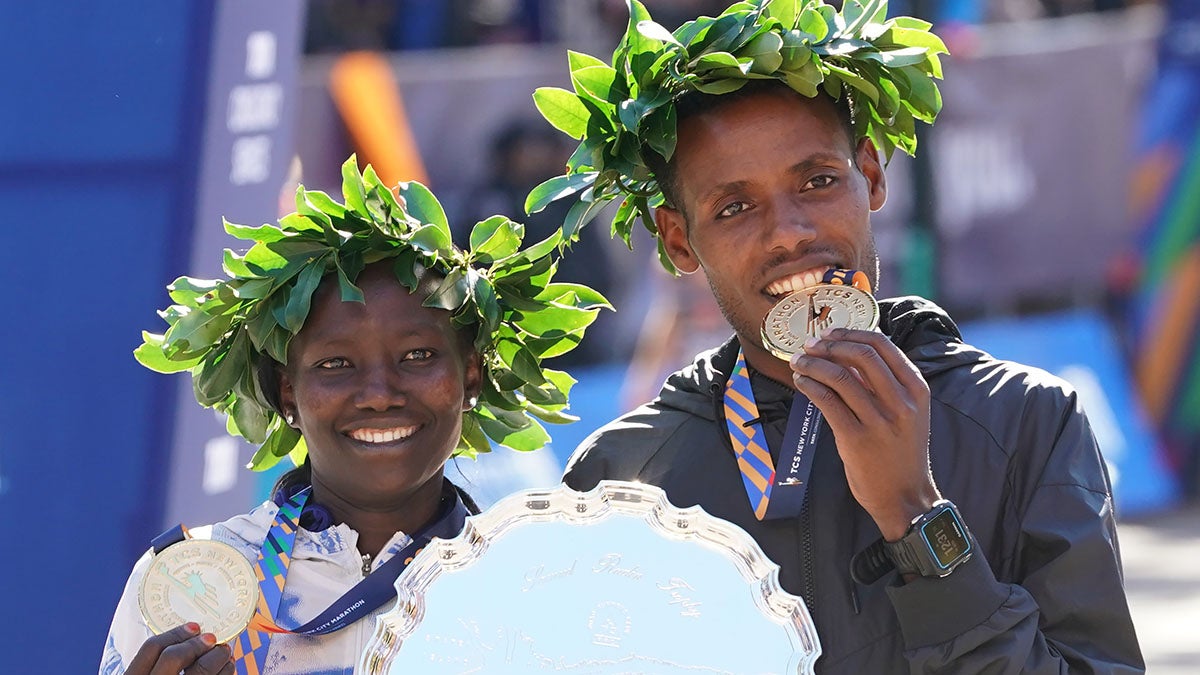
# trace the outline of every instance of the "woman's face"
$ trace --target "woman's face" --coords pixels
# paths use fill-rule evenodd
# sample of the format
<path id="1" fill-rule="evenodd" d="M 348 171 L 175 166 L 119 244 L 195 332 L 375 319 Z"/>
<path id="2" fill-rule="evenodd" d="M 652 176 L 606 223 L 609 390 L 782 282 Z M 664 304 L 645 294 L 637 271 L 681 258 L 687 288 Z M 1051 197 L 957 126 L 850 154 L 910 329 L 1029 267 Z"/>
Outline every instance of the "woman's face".
<path id="1" fill-rule="evenodd" d="M 452 329 L 448 311 L 421 306 L 425 293 L 412 294 L 395 279 L 390 260 L 367 267 L 356 281 L 365 295 L 365 304 L 341 301 L 337 285 L 327 278 L 313 296 L 311 311 L 301 331 L 293 338 L 280 382 L 282 407 L 306 439 L 316 498 L 373 510 L 401 506 L 428 493 L 435 504 L 440 492 L 443 465 L 458 443 L 463 412 L 472 406 L 467 400 L 479 394 L 481 379 L 480 359 Z"/>

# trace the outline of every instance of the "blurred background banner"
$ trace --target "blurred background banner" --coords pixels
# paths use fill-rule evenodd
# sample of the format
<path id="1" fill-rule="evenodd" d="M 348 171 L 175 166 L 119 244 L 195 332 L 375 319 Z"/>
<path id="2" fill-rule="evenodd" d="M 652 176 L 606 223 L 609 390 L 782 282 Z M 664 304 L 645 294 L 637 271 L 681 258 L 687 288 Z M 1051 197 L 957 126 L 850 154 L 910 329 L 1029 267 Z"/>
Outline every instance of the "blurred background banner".
<path id="1" fill-rule="evenodd" d="M 0 221 L 9 243 L 0 279 L 16 318 L 0 343 L 0 594 L 12 609 L 0 618 L 0 645 L 10 646 L 4 672 L 75 673 L 94 669 L 121 585 L 153 535 L 176 522 L 198 525 L 223 519 L 263 499 L 279 470 L 255 475 L 243 468 L 254 449 L 224 433 L 224 421 L 194 404 L 188 377 L 151 374 L 131 358 L 142 331 L 166 328 L 152 312 L 169 302 L 163 287 L 177 276 L 218 276 L 221 248 L 233 245 L 220 220 L 257 225 L 291 210 L 295 184 L 338 193 L 340 164 L 353 151 L 382 165 L 395 180 L 428 178 L 461 237 L 481 217 L 500 211 L 526 221 L 528 241 L 540 239 L 561 222 L 562 209 L 520 218 L 526 191 L 560 171 L 574 144 L 543 122 L 530 103 L 536 86 L 568 86 L 564 49 L 607 54 L 628 20 L 624 0 L 241 0 L 83 3 L 29 3 L 0 22 L 0 200 Z M 1029 362 L 1066 378 L 1079 390 L 1115 479 L 1119 515 L 1150 515 L 1195 494 L 1200 422 L 1200 3 L 1186 0 L 896 0 L 897 8 L 933 19 L 956 56 L 947 60 L 943 116 L 921 139 L 922 158 L 897 157 L 888 168 L 889 202 L 873 220 L 884 273 L 880 295 L 925 292 L 951 310 L 969 340 L 1001 357 Z M 620 311 L 603 313 L 583 346 L 556 364 L 580 379 L 571 397 L 578 424 L 550 428 L 553 444 L 533 454 L 503 452 L 452 463 L 458 479 L 486 506 L 514 489 L 556 483 L 568 455 L 593 429 L 656 392 L 664 376 L 730 334 L 699 275 L 675 281 L 659 271 L 648 236 L 639 232 L 632 255 L 595 224 L 562 263 L 559 278 L 601 288 Z M 723 9 L 732 0 L 645 0 L 664 26 Z"/>
<path id="2" fill-rule="evenodd" d="M 1194 494 L 1200 475 L 1200 3 L 1190 0 L 1174 0 L 1168 4 L 1168 16 L 1159 49 L 1157 72 L 1140 120 L 1137 154 L 1131 199 L 1132 218 L 1137 228 L 1138 245 L 1121 271 L 1127 321 L 1131 328 L 1138 386 L 1154 424 L 1161 432 L 1171 466 L 1184 482 L 1185 489 Z"/>
<path id="3" fill-rule="evenodd" d="M 153 312 L 169 302 L 163 287 L 178 274 L 215 274 L 223 239 L 220 216 L 256 223 L 275 219 L 282 172 L 291 156 L 290 103 L 300 51 L 304 3 L 253 0 L 54 3 L 9 6 L 0 25 L 0 63 L 5 63 L 0 108 L 0 217 L 7 244 L 0 276 L 9 312 L 0 365 L 0 590 L 6 609 L 0 618 L 0 642 L 5 648 L 5 673 L 94 673 L 118 592 L 133 563 L 170 518 L 209 518 L 204 485 L 230 480 L 204 466 L 212 446 L 224 444 L 223 424 L 195 405 L 186 378 L 162 377 L 144 369 L 131 358 L 142 329 L 160 331 L 166 326 Z M 241 510 L 252 494 L 247 489 L 220 496 L 211 517 Z M 245 481 L 244 460 L 234 459 L 231 474 Z"/>
<path id="4" fill-rule="evenodd" d="M 187 225 L 190 246 L 185 274 L 201 278 L 221 277 L 222 250 L 242 243 L 223 232 L 222 219 L 254 227 L 295 209 L 293 194 L 297 178 L 292 162 L 295 98 L 302 42 L 303 3 L 297 2 L 227 0 L 213 4 L 213 28 L 204 99 L 203 142 L 198 152 L 195 216 Z M 264 477 L 244 469 L 254 449 L 242 439 L 226 433 L 224 416 L 199 407 L 194 400 L 189 376 L 169 378 L 176 389 L 164 516 L 160 529 L 172 523 L 209 523 L 229 518 L 231 505 L 245 505 L 259 502 Z M 147 312 L 144 325 L 162 332 Z"/>

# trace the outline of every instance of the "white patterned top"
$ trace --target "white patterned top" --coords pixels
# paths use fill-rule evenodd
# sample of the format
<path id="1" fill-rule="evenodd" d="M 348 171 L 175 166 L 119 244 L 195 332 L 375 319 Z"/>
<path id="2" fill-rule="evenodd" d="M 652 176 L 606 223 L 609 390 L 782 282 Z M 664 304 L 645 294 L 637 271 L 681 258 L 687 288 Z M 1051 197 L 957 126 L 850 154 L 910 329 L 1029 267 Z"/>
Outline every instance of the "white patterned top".
<path id="1" fill-rule="evenodd" d="M 298 529 L 288 575 L 281 599 L 277 623 L 283 627 L 298 626 L 314 618 L 362 579 L 362 558 L 356 547 L 358 534 L 345 524 L 338 524 L 319 532 Z M 395 601 L 388 601 L 368 616 L 341 630 L 322 636 L 277 635 L 272 638 L 263 675 L 352 675 L 355 666 L 375 627 L 375 618 L 393 607 Z M 99 670 L 100 675 L 122 674 L 141 646 L 152 634 L 141 616 L 138 604 L 138 590 L 153 554 L 148 551 L 134 566 L 118 605 L 110 629 Z M 279 508 L 273 502 L 266 502 L 245 515 L 240 515 L 219 524 L 189 530 L 193 538 L 211 539 L 231 544 L 253 563 Z M 372 570 L 388 561 L 412 541 L 407 534 L 398 531 L 372 562 Z"/>

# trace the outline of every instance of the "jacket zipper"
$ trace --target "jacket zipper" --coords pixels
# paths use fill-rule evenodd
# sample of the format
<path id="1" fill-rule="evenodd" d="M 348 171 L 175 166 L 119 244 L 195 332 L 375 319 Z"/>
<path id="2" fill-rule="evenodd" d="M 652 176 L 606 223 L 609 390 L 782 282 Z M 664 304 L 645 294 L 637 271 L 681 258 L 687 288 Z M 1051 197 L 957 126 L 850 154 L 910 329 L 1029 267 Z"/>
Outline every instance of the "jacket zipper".
<path id="1" fill-rule="evenodd" d="M 810 500 L 811 491 L 806 491 L 802 503 L 799 519 L 801 542 L 801 553 L 804 578 L 803 599 L 810 614 L 815 620 L 815 565 L 813 555 L 813 539 L 812 534 Z M 723 388 L 720 384 L 713 382 L 709 387 L 714 407 L 715 417 L 719 424 L 725 424 L 723 394 Z M 732 454 L 732 445 L 727 434 L 721 434 L 724 444 Z"/>
<path id="2" fill-rule="evenodd" d="M 371 572 L 372 556 L 369 554 L 362 554 L 362 573 L 364 578 L 370 574 Z"/>
<path id="3" fill-rule="evenodd" d="M 807 490 L 802 501 L 800 521 L 801 531 L 801 554 L 803 562 L 804 578 L 803 598 L 810 615 L 815 621 L 816 610 L 815 605 L 815 568 L 813 552 L 812 520 L 810 504 L 811 490 Z"/>

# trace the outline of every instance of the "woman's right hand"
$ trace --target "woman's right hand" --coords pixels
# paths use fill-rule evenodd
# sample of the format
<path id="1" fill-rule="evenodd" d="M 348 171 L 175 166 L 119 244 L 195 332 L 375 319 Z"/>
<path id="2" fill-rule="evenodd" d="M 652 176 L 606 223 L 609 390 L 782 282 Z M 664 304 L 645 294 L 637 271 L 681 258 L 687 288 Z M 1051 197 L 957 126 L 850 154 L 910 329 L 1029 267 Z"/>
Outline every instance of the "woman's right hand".
<path id="1" fill-rule="evenodd" d="M 126 670 L 126 675 L 222 675 L 231 675 L 235 672 L 231 647 L 225 644 L 217 645 L 215 637 L 212 633 L 201 633 L 199 624 L 187 623 L 145 641 Z"/>

